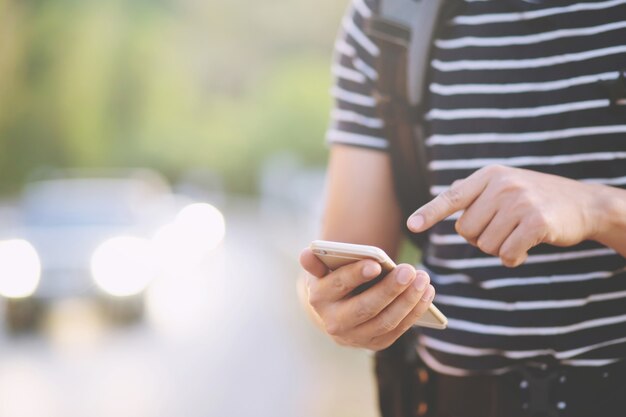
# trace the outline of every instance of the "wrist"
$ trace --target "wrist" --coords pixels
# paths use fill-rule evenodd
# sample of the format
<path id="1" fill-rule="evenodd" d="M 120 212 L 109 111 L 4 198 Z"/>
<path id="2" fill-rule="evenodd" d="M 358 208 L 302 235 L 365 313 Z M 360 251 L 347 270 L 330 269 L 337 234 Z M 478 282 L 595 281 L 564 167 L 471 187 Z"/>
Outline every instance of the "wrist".
<path id="1" fill-rule="evenodd" d="M 623 235 L 626 231 L 626 191 L 618 188 L 602 185 L 592 185 L 594 189 L 592 195 L 592 226 L 589 234 L 588 239 L 597 241 L 608 246 L 614 240 L 616 235 Z"/>

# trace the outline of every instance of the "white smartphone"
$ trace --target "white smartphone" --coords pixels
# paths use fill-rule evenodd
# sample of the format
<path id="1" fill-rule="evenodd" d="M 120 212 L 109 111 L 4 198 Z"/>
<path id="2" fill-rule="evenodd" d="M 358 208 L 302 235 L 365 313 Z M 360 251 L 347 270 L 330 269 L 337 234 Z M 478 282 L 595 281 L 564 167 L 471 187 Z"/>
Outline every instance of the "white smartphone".
<path id="1" fill-rule="evenodd" d="M 360 287 L 358 292 L 363 291 L 380 281 L 385 275 L 393 270 L 396 266 L 389 256 L 380 248 L 373 246 L 353 244 L 338 242 L 320 240 L 316 240 L 311 243 L 310 247 L 312 251 L 331 271 L 339 268 L 345 265 L 364 259 L 371 259 L 376 261 L 382 266 L 382 273 L 364 286 Z M 442 312 L 432 303 L 426 313 L 414 324 L 426 327 L 438 329 L 446 329 L 448 320 Z"/>

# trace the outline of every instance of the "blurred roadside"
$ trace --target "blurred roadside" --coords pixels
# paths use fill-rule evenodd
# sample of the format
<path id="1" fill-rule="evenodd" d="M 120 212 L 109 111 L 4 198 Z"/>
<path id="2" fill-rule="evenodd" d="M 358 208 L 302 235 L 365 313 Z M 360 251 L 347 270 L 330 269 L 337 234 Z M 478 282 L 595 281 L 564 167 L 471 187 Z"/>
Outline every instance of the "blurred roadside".
<path id="1" fill-rule="evenodd" d="M 313 236 L 323 187 L 323 171 L 301 168 L 296 158 L 281 156 L 272 162 L 260 178 L 263 191 L 259 199 L 241 195 L 222 195 L 218 208 L 224 214 L 226 225 L 225 239 L 204 260 L 198 268 L 154 282 L 146 291 L 145 320 L 120 326 L 108 320 L 89 297 L 70 297 L 59 301 L 49 309 L 38 331 L 16 334 L 4 332 L 0 339 L 0 416 L 34 416 L 172 416 L 286 416 L 319 417 L 331 415 L 352 416 L 374 416 L 373 389 L 368 354 L 336 347 L 309 323 L 295 296 L 295 278 L 298 274 L 297 255 Z M 5 208 L 0 223 L 8 224 L 13 213 Z"/>
<path id="2" fill-rule="evenodd" d="M 315 236 L 321 205 L 326 151 L 323 138 L 329 109 L 331 47 L 345 4 L 331 0 L 272 0 L 260 3 L 249 0 L 84 0 L 0 0 L 0 242 L 10 241 L 0 266 L 0 280 L 19 285 L 12 289 L 22 296 L 30 291 L 27 280 L 1 275 L 3 270 L 33 269 L 33 251 L 16 238 L 30 242 L 41 263 L 41 275 L 32 296 L 43 282 L 59 293 L 45 307 L 35 326 L 21 333 L 9 330 L 6 313 L 0 313 L 0 417 L 108 417 L 233 416 L 278 417 L 375 416 L 369 355 L 335 346 L 308 322 L 295 294 L 298 252 Z M 70 183 L 50 183 L 50 173 L 71 169 L 87 172 L 99 168 L 145 167 L 161 175 L 170 188 L 161 197 L 175 195 L 183 199 L 147 223 L 146 206 L 128 224 L 123 196 L 83 181 L 73 194 Z M 101 300 L 126 300 L 130 291 L 137 300 L 134 320 L 116 320 L 104 313 Z M 186 207 L 195 203 L 208 216 L 188 222 L 179 219 Z M 26 198 L 25 184 L 35 184 L 37 177 L 53 188 L 39 187 L 39 198 Z M 166 273 L 151 279 L 141 279 L 146 264 Z M 225 234 L 213 233 L 220 227 L 204 219 L 224 217 Z M 145 254 L 150 244 L 162 248 L 155 259 Z M 118 302 L 107 305 L 114 312 L 124 310 Z M 58 272 L 53 280 L 48 270 L 55 262 Z M 188 262 L 192 254 L 202 253 L 198 262 Z M 84 287 L 76 292 L 69 287 L 78 281 Z M 5 297 L 0 297 L 0 311 L 6 312 Z M 104 261 L 93 267 L 96 251 Z"/>

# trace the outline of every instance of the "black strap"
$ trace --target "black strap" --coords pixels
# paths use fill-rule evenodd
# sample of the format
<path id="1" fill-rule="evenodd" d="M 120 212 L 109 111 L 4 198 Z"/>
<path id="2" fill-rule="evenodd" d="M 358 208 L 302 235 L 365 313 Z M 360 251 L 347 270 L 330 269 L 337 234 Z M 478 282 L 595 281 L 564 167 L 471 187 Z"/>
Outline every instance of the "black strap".
<path id="1" fill-rule="evenodd" d="M 379 45 L 380 53 L 376 60 L 377 77 L 375 94 L 378 115 L 384 122 L 384 133 L 389 142 L 389 152 L 392 162 L 395 191 L 405 219 L 430 199 L 430 176 L 427 163 L 428 159 L 424 142 L 423 123 L 423 114 L 418 104 L 411 104 L 417 97 L 422 98 L 426 85 L 426 63 L 429 59 L 430 51 L 437 21 L 448 7 L 441 7 L 450 3 L 441 1 L 414 2 L 410 0 L 403 1 L 411 5 L 414 13 L 422 12 L 432 14 L 428 16 L 421 16 L 422 20 L 430 21 L 428 25 L 424 24 L 424 31 L 414 34 L 415 28 L 375 13 L 365 23 L 365 33 Z M 417 235 L 409 231 L 403 223 L 402 228 L 406 236 L 419 247 L 423 247 L 426 239 L 425 235 Z M 409 79 L 416 77 L 408 71 L 416 71 L 423 79 L 409 83 Z M 410 87 L 421 89 L 416 93 L 409 89 L 409 84 L 416 84 Z M 415 48 L 416 43 L 427 47 Z M 423 3 L 423 8 L 415 7 Z M 416 52 L 422 55 L 416 57 Z M 420 61 L 418 66 L 414 61 Z"/>
<path id="2" fill-rule="evenodd" d="M 384 133 L 389 142 L 389 152 L 392 162 L 395 191 L 405 219 L 415 210 L 427 202 L 430 197 L 430 180 L 422 124 L 422 110 L 414 102 L 422 99 L 426 81 L 426 70 L 436 23 L 441 15 L 443 1 L 429 0 L 425 3 L 403 0 L 412 5 L 412 9 L 421 4 L 427 6 L 426 13 L 434 13 L 429 17 L 421 16 L 427 24 L 418 36 L 411 21 L 414 16 L 408 13 L 409 25 L 375 14 L 365 22 L 365 32 L 379 47 L 380 53 L 376 60 L 377 77 L 375 94 L 378 115 L 384 122 Z M 418 356 L 416 350 L 416 333 L 412 328 L 396 341 L 391 347 L 376 354 L 376 368 L 380 409 L 382 417 L 400 417 L 432 415 L 433 409 L 426 404 L 432 404 L 433 393 L 426 392 L 415 372 L 425 374 L 427 369 Z M 418 235 L 410 232 L 402 221 L 402 228 L 406 236 L 419 247 L 424 247 L 426 234 Z M 422 90 L 412 92 L 408 85 Z M 401 6 L 401 0 L 395 0 L 394 4 Z M 418 81 L 415 74 L 407 71 L 417 71 Z"/>

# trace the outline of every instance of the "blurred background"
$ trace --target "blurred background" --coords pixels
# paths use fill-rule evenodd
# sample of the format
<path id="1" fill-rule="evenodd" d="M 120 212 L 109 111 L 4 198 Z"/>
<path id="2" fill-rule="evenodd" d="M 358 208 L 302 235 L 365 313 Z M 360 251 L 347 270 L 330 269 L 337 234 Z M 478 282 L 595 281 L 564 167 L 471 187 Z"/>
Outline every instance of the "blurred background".
<path id="1" fill-rule="evenodd" d="M 323 139 L 329 108 L 331 46 L 346 2 L 327 0 L 271 0 L 260 3 L 249 0 L 0 0 L 0 417 L 209 416 L 367 417 L 376 415 L 370 359 L 366 353 L 337 347 L 311 325 L 297 301 L 296 284 L 299 251 L 316 235 L 323 191 L 326 150 Z"/>

